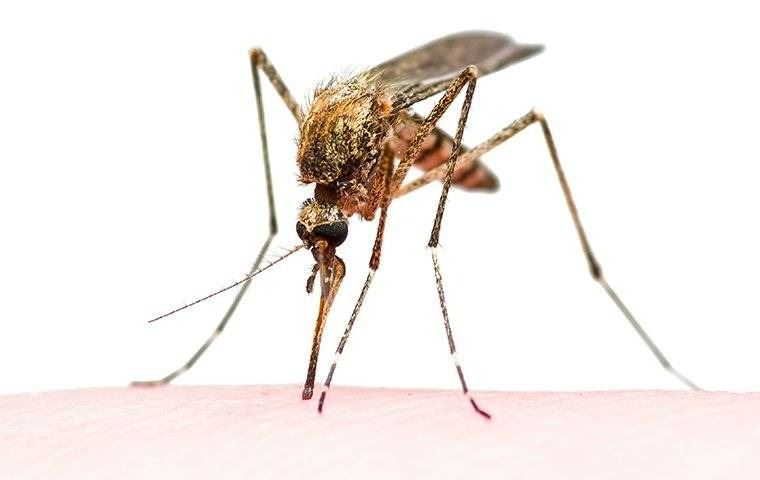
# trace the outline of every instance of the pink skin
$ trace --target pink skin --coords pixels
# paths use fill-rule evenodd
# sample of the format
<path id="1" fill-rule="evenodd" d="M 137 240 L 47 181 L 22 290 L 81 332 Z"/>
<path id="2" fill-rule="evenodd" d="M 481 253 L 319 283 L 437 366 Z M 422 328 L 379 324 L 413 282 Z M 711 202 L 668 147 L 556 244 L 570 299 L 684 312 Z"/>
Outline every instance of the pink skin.
<path id="1" fill-rule="evenodd" d="M 301 401 L 299 386 L 253 387 L 167 387 L 149 389 L 137 388 L 90 389 L 0 397 L 0 478 L 113 479 L 131 478 L 278 479 L 496 478 L 567 479 L 760 479 L 760 394 L 652 391 L 566 393 L 477 393 L 478 401 L 495 416 L 490 422 L 475 414 L 460 392 L 336 388 L 330 391 L 323 416 L 316 413 L 316 401 Z"/>

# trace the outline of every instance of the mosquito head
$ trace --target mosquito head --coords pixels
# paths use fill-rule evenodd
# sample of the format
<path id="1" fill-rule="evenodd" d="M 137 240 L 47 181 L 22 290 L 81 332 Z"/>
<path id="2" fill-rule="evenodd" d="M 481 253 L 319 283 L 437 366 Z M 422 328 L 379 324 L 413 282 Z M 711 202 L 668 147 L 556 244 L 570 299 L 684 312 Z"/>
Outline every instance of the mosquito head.
<path id="1" fill-rule="evenodd" d="M 345 241 L 348 233 L 348 225 L 347 218 L 339 208 L 334 204 L 313 199 L 309 199 L 303 204 L 299 213 L 299 219 L 296 226 L 297 233 L 308 248 L 313 248 L 319 241 L 323 241 L 330 246 L 333 250 Z"/>

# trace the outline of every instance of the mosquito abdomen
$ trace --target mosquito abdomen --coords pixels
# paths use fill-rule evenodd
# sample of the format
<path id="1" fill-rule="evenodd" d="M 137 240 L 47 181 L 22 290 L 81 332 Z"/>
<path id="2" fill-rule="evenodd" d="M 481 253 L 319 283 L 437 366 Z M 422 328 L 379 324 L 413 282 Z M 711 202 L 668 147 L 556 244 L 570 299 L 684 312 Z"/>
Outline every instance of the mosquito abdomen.
<path id="1" fill-rule="evenodd" d="M 421 153 L 414 165 L 424 170 L 429 171 L 444 164 L 449 160 L 453 146 L 453 139 L 443 131 L 436 128 L 423 141 Z M 480 161 L 476 160 L 463 169 L 455 171 L 452 179 L 452 183 L 463 189 L 489 192 L 499 190 L 499 181 L 495 174 Z M 403 156 L 417 131 L 419 123 L 425 119 L 412 114 L 403 116 L 394 128 L 394 135 L 390 142 L 398 157 Z M 462 152 L 468 151 L 466 147 L 462 146 Z"/>

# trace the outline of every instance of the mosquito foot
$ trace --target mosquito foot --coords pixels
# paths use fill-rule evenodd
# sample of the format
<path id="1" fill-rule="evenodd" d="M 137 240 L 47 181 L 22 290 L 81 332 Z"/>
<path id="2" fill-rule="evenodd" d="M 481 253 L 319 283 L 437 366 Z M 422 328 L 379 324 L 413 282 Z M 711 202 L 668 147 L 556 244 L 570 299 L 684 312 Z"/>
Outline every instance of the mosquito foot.
<path id="1" fill-rule="evenodd" d="M 480 408 L 472 397 L 469 398 L 471 404 L 477 413 L 478 413 L 485 418 L 489 420 L 492 418 L 490 413 Z"/>
<path id="2" fill-rule="evenodd" d="M 306 386 L 303 391 L 302 394 L 302 400 L 308 400 L 312 398 L 313 394 L 313 387 L 311 386 Z"/>
<path id="3" fill-rule="evenodd" d="M 153 381 L 134 381 L 130 382 L 130 386 L 135 387 L 154 387 L 161 386 L 166 384 L 166 382 L 160 380 L 157 380 Z"/>

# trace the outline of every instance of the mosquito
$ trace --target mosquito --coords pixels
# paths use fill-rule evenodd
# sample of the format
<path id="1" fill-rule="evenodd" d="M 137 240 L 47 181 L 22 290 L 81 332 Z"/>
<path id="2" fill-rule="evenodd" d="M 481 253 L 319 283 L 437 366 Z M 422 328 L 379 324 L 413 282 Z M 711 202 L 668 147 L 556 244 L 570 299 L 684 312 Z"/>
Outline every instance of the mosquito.
<path id="1" fill-rule="evenodd" d="M 167 384 L 191 368 L 225 328 L 249 286 L 252 278 L 300 250 L 310 250 L 315 261 L 306 283 L 306 292 L 311 293 L 319 276 L 320 299 L 302 398 L 306 400 L 313 396 L 320 345 L 326 320 L 345 274 L 345 263 L 335 252 L 348 236 L 348 220 L 355 214 L 368 221 L 380 214 L 366 278 L 344 331 L 319 398 L 318 411 L 322 411 L 335 371 L 380 263 L 386 220 L 393 201 L 437 180 L 443 184 L 428 242 L 445 334 L 463 394 L 477 413 L 489 419 L 491 415 L 479 406 L 468 389 L 456 351 L 446 303 L 441 267 L 437 251 L 447 198 L 452 185 L 475 191 L 492 191 L 498 188 L 498 179 L 480 160 L 485 154 L 535 123 L 539 125 L 593 280 L 598 282 L 665 370 L 693 390 L 699 388 L 672 366 L 602 275 L 602 268 L 594 255 L 578 213 L 546 117 L 532 109 L 472 149 L 461 143 L 478 78 L 542 52 L 542 45 L 519 43 L 500 33 L 473 30 L 442 37 L 348 78 L 333 78 L 318 88 L 307 106 L 300 106 L 262 49 L 254 48 L 249 53 L 258 116 L 269 213 L 269 233 L 248 274 L 240 281 L 152 320 L 163 318 L 235 287 L 241 288 L 211 336 L 184 365 L 159 380 L 132 382 L 144 386 Z M 295 229 L 302 242 L 268 264 L 262 262 L 278 230 L 259 71 L 264 73 L 298 124 L 299 132 L 296 160 L 301 184 L 315 184 L 313 197 L 301 204 Z M 464 90 L 456 132 L 453 137 L 437 126 L 437 122 Z M 422 100 L 443 93 L 426 117 L 415 112 L 412 107 Z M 425 170 L 417 179 L 404 183 L 413 164 Z"/>

